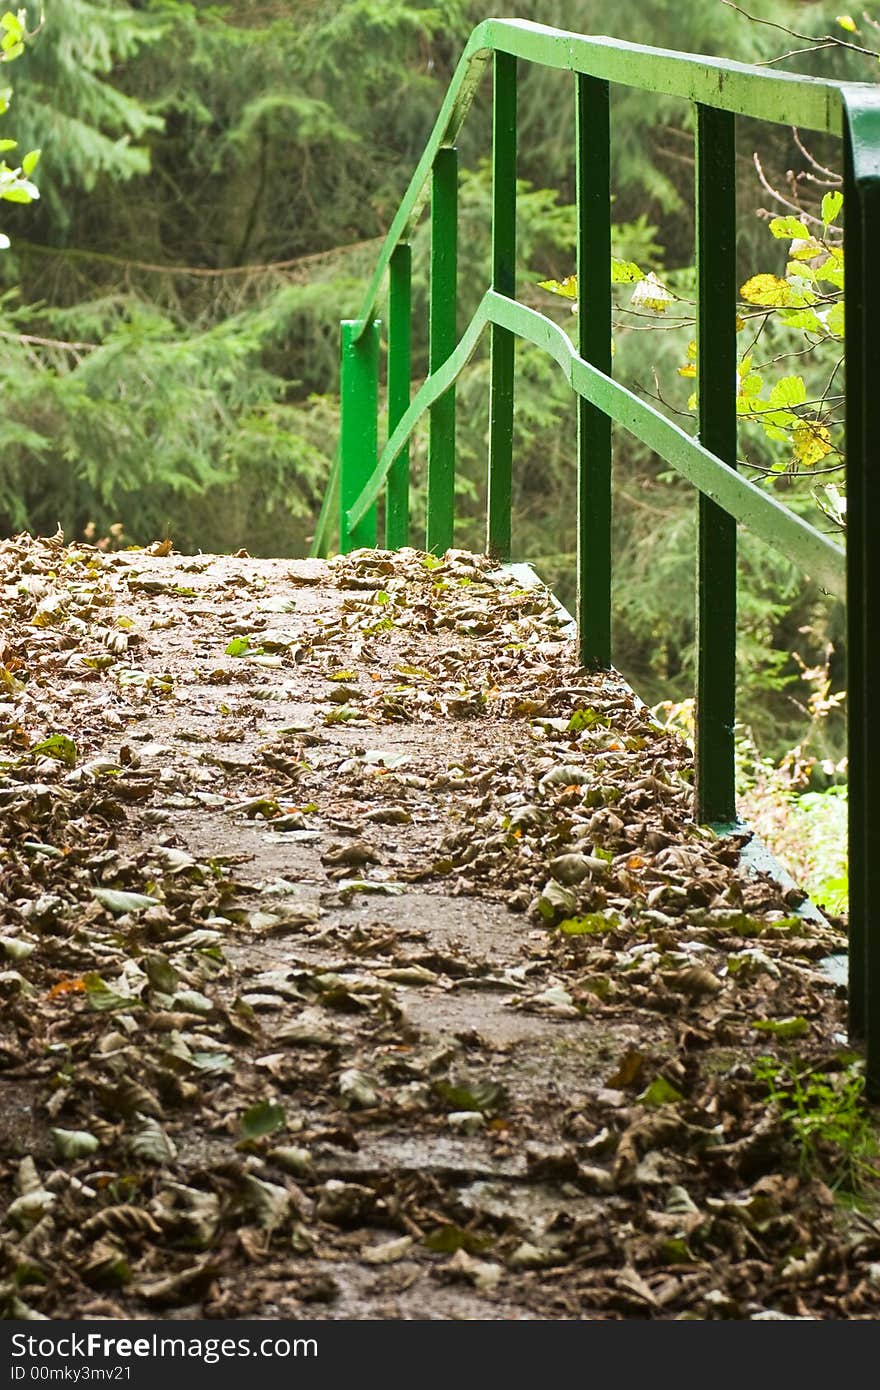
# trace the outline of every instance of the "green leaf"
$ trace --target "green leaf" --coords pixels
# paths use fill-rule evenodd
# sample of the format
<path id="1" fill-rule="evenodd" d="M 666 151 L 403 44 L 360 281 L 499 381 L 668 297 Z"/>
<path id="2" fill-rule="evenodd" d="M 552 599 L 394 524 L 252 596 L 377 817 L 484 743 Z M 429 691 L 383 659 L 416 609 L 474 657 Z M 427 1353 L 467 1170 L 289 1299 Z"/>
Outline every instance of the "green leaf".
<path id="1" fill-rule="evenodd" d="M 200 1015 L 207 1015 L 213 1012 L 214 1008 L 213 1002 L 208 996 L 197 990 L 178 990 L 173 997 L 173 1006 L 185 1011 Z"/>
<path id="2" fill-rule="evenodd" d="M 1 191 L 0 196 L 3 200 L 19 204 L 29 204 L 39 195 L 36 189 L 22 182 L 19 182 Z"/>
<path id="3" fill-rule="evenodd" d="M 41 156 L 41 149 L 38 148 L 27 153 L 22 160 L 22 170 L 27 177 L 33 172 Z"/>
<path id="4" fill-rule="evenodd" d="M 323 721 L 325 725 L 333 725 L 339 723 L 346 723 L 359 717 L 358 711 L 346 706 L 340 706 L 329 712 L 325 716 Z"/>
<path id="5" fill-rule="evenodd" d="M 233 1058 L 227 1053 L 219 1052 L 193 1052 L 191 1058 L 192 1063 L 197 1069 L 209 1072 L 230 1072 L 234 1070 Z"/>
<path id="6" fill-rule="evenodd" d="M 637 283 L 645 278 L 645 272 L 635 263 L 612 257 L 611 262 L 611 283 L 627 283 L 632 284 Z"/>
<path id="7" fill-rule="evenodd" d="M 559 296 L 572 300 L 576 300 L 578 294 L 577 275 L 567 276 L 562 282 L 552 279 L 539 282 L 539 287 Z"/>
<path id="8" fill-rule="evenodd" d="M 658 1076 L 651 1083 L 637 1098 L 640 1103 L 650 1107 L 658 1107 L 663 1105 L 679 1103 L 683 1098 L 682 1093 L 662 1076 Z"/>
<path id="9" fill-rule="evenodd" d="M 792 216 L 773 218 L 769 225 L 770 232 L 776 239 L 796 239 L 811 240 L 811 235 L 805 224 L 799 218 Z"/>
<path id="10" fill-rule="evenodd" d="M 115 915 L 119 915 L 143 910 L 149 907 L 159 905 L 161 900 L 155 897 L 143 894 L 118 890 L 96 888 L 93 895 L 104 907 Z"/>
<path id="11" fill-rule="evenodd" d="M 107 1012 L 141 1007 L 140 1001 L 132 996 L 121 994 L 114 990 L 95 972 L 88 972 L 82 976 L 86 990 L 89 1007 L 96 1011 Z"/>
<path id="12" fill-rule="evenodd" d="M 13 937 L 0 936 L 0 952 L 10 959 L 15 962 L 27 959 L 36 949 L 35 944 Z M 825 489 L 830 492 L 830 487 Z"/>
<path id="13" fill-rule="evenodd" d="M 826 317 L 826 325 L 827 331 L 836 337 L 843 338 L 845 331 L 845 307 L 843 301 L 838 301 L 829 310 Z"/>
<path id="14" fill-rule="evenodd" d="M 147 957 L 144 963 L 144 967 L 152 989 L 168 994 L 173 994 L 178 982 L 178 974 L 166 956 L 158 953 Z"/>
<path id="15" fill-rule="evenodd" d="M 248 637 L 236 637 L 230 641 L 225 650 L 226 655 L 234 657 L 239 657 L 244 655 L 248 650 L 250 645 L 250 641 Z"/>
<path id="16" fill-rule="evenodd" d="M 836 24 L 847 32 L 853 33 L 857 32 L 857 26 L 851 15 L 846 14 L 836 16 Z"/>
<path id="17" fill-rule="evenodd" d="M 843 252 L 838 248 L 833 248 L 826 259 L 816 272 L 817 279 L 833 285 L 838 289 L 842 289 L 844 285 L 844 271 Z"/>
<path id="18" fill-rule="evenodd" d="M 752 1022 L 751 1027 L 758 1031 L 769 1033 L 784 1039 L 794 1038 L 804 1036 L 809 1033 L 810 1025 L 804 1016 L 795 1016 L 789 1018 L 756 1020 Z"/>
<path id="19" fill-rule="evenodd" d="M 12 37 L 17 40 L 21 40 L 24 32 L 21 22 L 17 15 L 10 11 L 6 11 L 0 18 L 0 26 L 6 31 L 7 35 Z"/>
<path id="20" fill-rule="evenodd" d="M 559 930 L 568 935 L 591 935 L 611 931 L 620 923 L 616 917 L 606 917 L 602 912 L 596 912 L 567 918 L 559 923 Z"/>
<path id="21" fill-rule="evenodd" d="M 359 893 L 388 896 L 400 896 L 405 894 L 407 890 L 404 885 L 395 882 L 348 878 L 338 880 L 338 887 L 340 892 L 349 893 Z"/>
<path id="22" fill-rule="evenodd" d="M 258 1178 L 252 1174 L 245 1174 L 244 1179 L 244 1187 L 248 1202 L 260 1226 L 270 1232 L 275 1230 L 283 1221 L 290 1210 L 291 1196 L 285 1187 Z"/>
<path id="23" fill-rule="evenodd" d="M 472 1255 L 488 1248 L 492 1242 L 492 1237 L 477 1234 L 454 1225 L 449 1224 L 437 1227 L 424 1238 L 426 1248 L 436 1253 L 453 1254 L 462 1249 Z"/>
<path id="24" fill-rule="evenodd" d="M 280 806 L 277 800 L 267 797 L 255 797 L 243 802 L 234 804 L 225 808 L 229 813 L 242 813 L 249 819 L 253 819 L 259 816 L 265 819 L 270 819 L 278 816 L 280 812 Z"/>
<path id="25" fill-rule="evenodd" d="M 493 1082 L 461 1083 L 442 1081 L 434 1082 L 433 1089 L 438 1098 L 453 1111 L 473 1111 L 483 1113 L 501 1109 L 506 1099 L 506 1090 L 502 1084 Z"/>
<path id="26" fill-rule="evenodd" d="M 53 734 L 31 748 L 32 753 L 45 755 L 63 763 L 67 767 L 72 768 L 76 765 L 77 757 L 77 749 L 74 740 L 66 735 Z"/>
<path id="27" fill-rule="evenodd" d="M 760 395 L 760 391 L 763 387 L 763 379 L 761 374 L 749 372 L 740 379 L 738 393 L 738 402 L 750 402 Z"/>
<path id="28" fill-rule="evenodd" d="M 0 152 L 5 152 L 17 147 L 17 141 L 12 139 L 0 139 Z"/>
<path id="29" fill-rule="evenodd" d="M 254 1105 L 244 1112 L 240 1118 L 239 1125 L 242 1133 L 246 1139 L 256 1139 L 274 1131 L 285 1123 L 286 1117 L 284 1108 L 278 1104 L 267 1100 Z"/>
<path id="30" fill-rule="evenodd" d="M 843 194 L 838 191 L 826 192 L 823 197 L 821 207 L 821 214 L 823 222 L 826 226 L 832 224 L 837 218 L 843 206 Z"/>
<path id="31" fill-rule="evenodd" d="M 75 1159 L 93 1154 L 99 1148 L 99 1140 L 91 1133 L 84 1131 L 69 1130 L 58 1128 L 52 1128 L 51 1132 L 57 1150 L 62 1158 Z"/>
<path id="32" fill-rule="evenodd" d="M 780 313 L 779 320 L 784 326 L 799 329 L 808 332 L 824 333 L 826 327 L 813 308 L 805 308 L 786 310 Z"/>
<path id="33" fill-rule="evenodd" d="M 601 714 L 593 708 L 582 708 L 574 711 L 568 723 L 567 731 L 575 733 L 591 729 L 598 725 L 606 727 L 610 725 L 609 716 Z"/>
<path id="34" fill-rule="evenodd" d="M 689 1263 L 693 1262 L 693 1256 L 685 1240 L 681 1237 L 672 1237 L 662 1242 L 660 1249 L 660 1256 L 666 1264 Z"/>
<path id="35" fill-rule="evenodd" d="M 768 405 L 771 409 L 796 407 L 803 404 L 807 398 L 807 392 L 805 383 L 802 377 L 793 375 L 782 378 L 774 384 L 768 399 Z"/>

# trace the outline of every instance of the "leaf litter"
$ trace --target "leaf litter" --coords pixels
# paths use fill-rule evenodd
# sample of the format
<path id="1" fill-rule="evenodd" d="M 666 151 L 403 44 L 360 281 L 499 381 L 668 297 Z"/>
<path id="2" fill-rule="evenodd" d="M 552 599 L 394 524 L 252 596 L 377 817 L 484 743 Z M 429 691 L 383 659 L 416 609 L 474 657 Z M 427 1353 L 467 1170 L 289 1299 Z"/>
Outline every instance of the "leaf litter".
<path id="1" fill-rule="evenodd" d="M 720 839 L 691 822 L 692 763 L 686 747 L 657 725 L 615 674 L 579 671 L 568 630 L 548 595 L 469 553 L 361 552 L 329 562 L 176 556 L 167 543 L 111 556 L 57 537 L 0 541 L 0 1003 L 0 1315 L 14 1318 L 179 1316 L 377 1318 L 876 1318 L 880 1304 L 876 1147 L 869 1118 L 852 1103 L 859 1063 L 843 1044 L 844 998 L 817 963 L 843 945 L 839 926 L 798 914 L 799 899 L 742 862 L 743 835 Z M 833 1132 L 816 1106 L 839 1108 Z"/>

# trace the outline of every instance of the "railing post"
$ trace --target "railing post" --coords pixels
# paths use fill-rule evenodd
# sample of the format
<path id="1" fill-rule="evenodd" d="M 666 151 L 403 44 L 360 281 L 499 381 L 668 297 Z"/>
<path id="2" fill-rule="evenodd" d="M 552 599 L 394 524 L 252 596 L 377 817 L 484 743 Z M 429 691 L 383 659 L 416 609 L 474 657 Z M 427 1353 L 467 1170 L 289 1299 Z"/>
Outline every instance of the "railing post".
<path id="1" fill-rule="evenodd" d="M 736 402 L 735 115 L 698 104 L 696 148 L 697 278 L 698 282 L 697 343 L 698 431 L 700 442 L 731 467 L 736 467 L 737 431 Z M 735 716 L 737 572 L 735 520 L 719 506 L 701 494 L 698 503 L 696 765 L 695 814 L 699 822 L 730 823 L 736 820 L 734 726 Z"/>
<path id="2" fill-rule="evenodd" d="M 387 371 L 388 431 L 389 437 L 409 406 L 411 383 L 411 246 L 401 242 L 392 253 L 389 270 L 388 352 Z M 385 543 L 390 550 L 409 544 L 409 513 L 410 457 L 408 443 L 389 471 L 386 490 Z"/>
<path id="3" fill-rule="evenodd" d="M 871 1099 L 880 1099 L 880 777 L 880 726 L 871 705 L 880 687 L 880 549 L 877 538 L 880 527 L 880 352 L 880 277 L 875 260 L 880 236 L 880 93 L 875 89 L 845 94 L 845 145 L 846 375 L 847 581 L 847 649 L 849 824 L 849 1028 L 852 1038 L 864 1037 L 866 1048 L 866 1092 Z"/>
<path id="4" fill-rule="evenodd" d="M 492 288 L 501 294 L 516 298 L 516 259 L 517 59 L 512 55 L 497 50 L 494 57 L 493 117 L 493 210 L 492 233 Z M 487 552 L 498 560 L 509 560 L 511 555 L 511 521 L 515 337 L 509 330 L 493 324 L 491 329 L 487 527 Z"/>
<path id="5" fill-rule="evenodd" d="M 429 332 L 429 369 L 432 373 L 445 361 L 456 345 L 457 271 L 457 218 L 458 162 L 456 149 L 443 147 L 438 151 L 434 161 L 431 206 L 431 258 Z M 455 436 L 455 389 L 453 385 L 430 409 L 428 457 L 426 549 L 440 554 L 453 544 L 454 528 Z"/>
<path id="6" fill-rule="evenodd" d="M 581 74 L 576 79 L 576 138 L 578 321 L 578 349 L 582 357 L 608 376 L 611 372 L 611 282 L 610 102 L 608 82 Z M 578 397 L 578 528 L 577 551 L 578 580 L 577 611 L 580 663 L 585 666 L 606 667 L 611 664 L 611 420 L 601 409 Z"/>
<path id="7" fill-rule="evenodd" d="M 347 514 L 376 465 L 377 452 L 378 373 L 379 321 L 368 323 L 359 338 L 356 333 L 360 326 L 359 321 L 341 321 L 340 518 L 340 552 L 345 553 L 362 546 L 376 546 L 376 506 L 371 508 L 354 529 L 349 531 Z"/>

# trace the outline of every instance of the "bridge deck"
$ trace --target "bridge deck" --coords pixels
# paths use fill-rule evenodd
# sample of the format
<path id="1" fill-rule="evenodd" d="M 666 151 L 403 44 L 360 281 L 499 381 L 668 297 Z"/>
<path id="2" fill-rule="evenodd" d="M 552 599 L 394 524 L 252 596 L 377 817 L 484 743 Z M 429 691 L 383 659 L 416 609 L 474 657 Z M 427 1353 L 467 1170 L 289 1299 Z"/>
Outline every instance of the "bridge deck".
<path id="1" fill-rule="evenodd" d="M 328 563 L 130 552 L 112 556 L 24 539 L 0 543 L 0 671 L 3 1011 L 0 1039 L 2 1297 L 11 1315 L 393 1318 L 877 1316 L 880 1289 L 864 1275 L 873 1247 L 853 1237 L 844 1260 L 786 1269 L 790 1249 L 823 1252 L 838 1218 L 821 1183 L 798 1176 L 786 1129 L 748 1068 L 759 1054 L 823 1063 L 840 1048 L 841 993 L 815 966 L 839 941 L 832 927 L 796 916 L 792 897 L 741 864 L 738 845 L 692 825 L 688 749 L 654 724 L 617 677 L 579 672 L 563 620 L 547 594 L 471 555 L 361 552 Z"/>

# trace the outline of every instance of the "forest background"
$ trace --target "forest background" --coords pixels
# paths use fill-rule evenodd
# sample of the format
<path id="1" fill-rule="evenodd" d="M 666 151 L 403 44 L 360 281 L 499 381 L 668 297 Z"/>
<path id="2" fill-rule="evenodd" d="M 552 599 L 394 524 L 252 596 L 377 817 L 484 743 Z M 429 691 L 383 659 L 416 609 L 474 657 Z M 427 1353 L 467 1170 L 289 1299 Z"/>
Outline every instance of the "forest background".
<path id="1" fill-rule="evenodd" d="M 0 531 L 54 532 L 116 548 L 170 535 L 179 549 L 294 556 L 306 553 L 337 441 L 339 319 L 354 313 L 381 241 L 428 135 L 469 31 L 491 11 L 475 0 L 235 0 L 43 0 L 26 8 L 29 27 L 41 29 L 13 70 L 15 97 L 3 128 L 26 150 L 40 148 L 40 202 L 3 208 L 12 247 L 0 256 Z M 740 569 L 740 771 L 746 812 L 832 911 L 846 904 L 843 611 L 770 549 L 743 536 Z M 691 110 L 683 103 L 620 89 L 613 93 L 614 254 L 656 275 L 672 299 L 662 305 L 619 285 L 614 373 L 681 419 L 693 415 L 693 151 Z M 615 661 L 642 696 L 687 729 L 693 680 L 695 495 L 636 441 L 618 432 L 615 447 Z M 877 48 L 880 35 L 869 19 L 813 0 L 753 0 L 750 19 L 725 1 L 533 0 L 505 12 L 578 31 L 837 77 L 874 81 L 878 62 L 855 47 Z M 792 432 L 743 412 L 742 463 L 782 499 L 832 530 L 841 522 L 840 333 L 815 334 L 763 316 L 758 357 L 744 349 L 740 393 L 771 396 L 794 370 L 807 385 L 794 422 L 819 398 L 829 451 L 791 450 Z M 517 556 L 531 560 L 564 601 L 573 601 L 575 402 L 553 365 L 535 349 L 518 348 L 514 533 Z M 538 287 L 547 278 L 563 279 L 574 270 L 573 91 L 563 75 L 524 68 L 520 85 L 519 296 L 572 328 L 570 305 Z M 769 231 L 769 218 L 789 212 L 772 189 L 819 214 L 818 201 L 840 167 L 840 145 L 827 138 L 803 143 L 789 129 L 739 121 L 739 255 L 743 282 L 758 272 L 785 274 L 786 244 Z M 460 241 L 461 327 L 488 281 L 490 246 L 490 83 L 485 83 L 463 133 Z M 481 549 L 485 495 L 487 359 L 477 356 L 459 387 L 460 544 Z M 426 228 L 415 239 L 415 375 L 426 373 Z M 423 510 L 425 439 L 413 443 L 416 527 Z M 784 29 L 854 41 L 853 49 L 794 40 Z"/>

